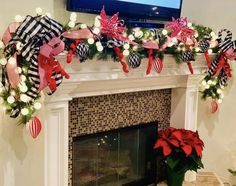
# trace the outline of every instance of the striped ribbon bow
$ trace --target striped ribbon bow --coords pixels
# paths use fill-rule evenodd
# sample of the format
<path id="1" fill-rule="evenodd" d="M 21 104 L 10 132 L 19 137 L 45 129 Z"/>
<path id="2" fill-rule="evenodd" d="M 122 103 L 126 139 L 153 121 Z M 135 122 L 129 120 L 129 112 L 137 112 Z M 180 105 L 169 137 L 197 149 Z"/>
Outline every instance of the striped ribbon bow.
<path id="1" fill-rule="evenodd" d="M 229 78 L 232 77 L 232 76 L 229 63 L 228 64 L 228 60 L 235 60 L 236 56 L 236 51 L 235 53 L 236 47 L 236 41 L 232 41 L 232 32 L 226 29 L 222 29 L 219 33 L 218 35 L 219 49 L 220 54 L 219 55 L 211 64 L 210 68 L 208 69 L 208 73 L 212 76 L 214 75 L 218 76 L 221 85 L 224 86 L 225 86 Z M 223 33 L 226 33 L 225 37 L 223 39 Z"/>
<path id="2" fill-rule="evenodd" d="M 48 43 L 52 38 L 60 36 L 63 30 L 63 26 L 54 20 L 46 16 L 43 17 L 39 16 L 33 17 L 28 15 L 22 23 L 17 29 L 13 38 L 9 42 L 5 49 L 6 57 L 9 58 L 15 53 L 15 46 L 18 42 L 22 46 L 20 50 L 21 55 L 28 61 L 30 62 L 30 67 L 28 71 L 29 76 L 33 83 L 32 87 L 27 93 L 28 96 L 34 99 L 37 97 L 39 90 L 38 91 L 40 82 L 38 66 L 38 56 L 40 48 L 43 44 Z M 60 84 L 62 77 L 55 77 L 55 79 L 58 79 L 57 86 Z"/>

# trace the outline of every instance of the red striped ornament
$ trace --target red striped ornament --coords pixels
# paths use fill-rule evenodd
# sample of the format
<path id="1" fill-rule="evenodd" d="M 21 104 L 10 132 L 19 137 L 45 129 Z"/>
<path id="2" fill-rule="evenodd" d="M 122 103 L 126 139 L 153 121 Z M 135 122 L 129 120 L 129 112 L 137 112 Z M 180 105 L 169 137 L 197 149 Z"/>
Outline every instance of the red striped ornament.
<path id="1" fill-rule="evenodd" d="M 33 138 L 36 138 L 39 134 L 41 130 L 42 126 L 40 121 L 35 115 L 26 125 L 26 127 L 29 132 Z"/>
<path id="2" fill-rule="evenodd" d="M 153 62 L 153 66 L 154 70 L 158 73 L 162 73 L 161 72 L 163 68 L 163 61 L 158 57 L 156 57 Z"/>
<path id="3" fill-rule="evenodd" d="M 218 109 L 219 108 L 218 104 L 216 100 L 212 100 L 212 101 L 209 106 L 210 111 L 211 113 L 215 113 Z"/>

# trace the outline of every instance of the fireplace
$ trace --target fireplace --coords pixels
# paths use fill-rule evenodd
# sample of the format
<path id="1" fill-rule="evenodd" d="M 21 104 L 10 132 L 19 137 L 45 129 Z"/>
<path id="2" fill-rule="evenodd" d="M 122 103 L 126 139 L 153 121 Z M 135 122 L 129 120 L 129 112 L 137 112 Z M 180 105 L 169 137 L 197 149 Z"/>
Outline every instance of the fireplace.
<path id="1" fill-rule="evenodd" d="M 157 137 L 157 122 L 152 122 L 150 123 L 119 129 L 111 130 L 111 131 L 77 137 L 73 139 L 73 180 L 72 185 L 75 186 L 127 186 L 148 185 L 155 184 L 157 172 L 157 165 L 155 153 L 153 149 L 154 144 Z"/>
<path id="2" fill-rule="evenodd" d="M 190 75 L 186 64 L 177 65 L 171 56 L 166 55 L 164 62 L 165 65 L 161 74 L 157 74 L 153 71 L 149 76 L 144 75 L 149 60 L 143 60 L 141 64 L 140 68 L 132 70 L 129 74 L 124 74 L 121 69 L 119 63 L 114 63 L 110 61 L 103 62 L 99 61 L 88 61 L 85 63 L 78 63 L 78 59 L 75 57 L 73 62 L 69 65 L 66 64 L 66 55 L 62 55 L 57 58 L 62 62 L 65 69 L 71 76 L 71 79 L 64 81 L 53 97 L 45 96 L 45 112 L 42 116 L 44 119 L 44 125 L 45 165 L 44 186 L 72 186 L 73 174 L 72 168 L 73 162 L 73 140 L 87 135 L 106 132 L 128 127 L 141 125 L 139 123 L 149 123 L 153 121 L 158 121 L 158 130 L 171 126 L 178 128 L 183 128 L 196 131 L 197 123 L 198 84 L 202 76 L 202 72 L 207 69 L 204 56 L 196 56 L 196 61 L 193 65 L 195 75 Z"/>

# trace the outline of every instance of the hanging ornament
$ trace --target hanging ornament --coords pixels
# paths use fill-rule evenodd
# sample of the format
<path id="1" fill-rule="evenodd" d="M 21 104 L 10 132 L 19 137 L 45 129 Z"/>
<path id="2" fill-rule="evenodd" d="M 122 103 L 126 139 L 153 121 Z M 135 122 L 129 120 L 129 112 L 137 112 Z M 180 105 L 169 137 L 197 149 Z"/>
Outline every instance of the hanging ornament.
<path id="1" fill-rule="evenodd" d="M 140 66 L 141 62 L 141 59 L 137 54 L 133 53 L 129 55 L 128 58 L 128 66 L 132 68 L 136 68 Z"/>
<path id="2" fill-rule="evenodd" d="M 212 100 L 212 101 L 209 106 L 210 111 L 211 113 L 215 113 L 218 109 L 219 108 L 218 104 L 216 100 Z"/>
<path id="3" fill-rule="evenodd" d="M 191 73 L 191 74 L 195 73 L 193 71 L 192 65 L 190 61 L 194 61 L 195 60 L 194 57 L 193 53 L 189 51 L 185 52 L 184 52 L 182 56 L 182 57 L 183 62 L 186 62 L 188 66 L 189 70 Z"/>
<path id="4" fill-rule="evenodd" d="M 80 58 L 80 62 L 83 62 L 88 58 L 89 54 L 89 45 L 86 43 L 79 43 L 76 47 L 76 55 L 77 53 Z"/>
<path id="5" fill-rule="evenodd" d="M 161 72 L 163 68 L 163 61 L 158 57 L 156 57 L 153 62 L 153 66 L 154 70 L 158 73 L 162 73 Z"/>
<path id="6" fill-rule="evenodd" d="M 26 125 L 27 129 L 33 138 L 36 138 L 39 134 L 41 130 L 42 126 L 40 121 L 35 115 Z"/>
<path id="7" fill-rule="evenodd" d="M 202 52 L 204 52 L 204 53 L 207 63 L 209 69 L 211 65 L 211 61 L 209 55 L 208 50 L 210 46 L 210 44 L 208 40 L 204 39 L 199 42 L 199 46 Z"/>

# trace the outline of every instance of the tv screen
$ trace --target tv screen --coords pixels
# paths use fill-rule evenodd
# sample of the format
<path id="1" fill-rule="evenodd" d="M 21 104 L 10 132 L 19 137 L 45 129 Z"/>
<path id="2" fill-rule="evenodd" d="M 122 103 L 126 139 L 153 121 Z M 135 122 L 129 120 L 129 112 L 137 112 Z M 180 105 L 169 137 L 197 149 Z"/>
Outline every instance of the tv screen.
<path id="1" fill-rule="evenodd" d="M 67 10 L 69 11 L 82 12 L 90 13 L 99 14 L 103 6 L 104 6 L 107 13 L 107 14 L 111 15 L 117 12 L 119 12 L 121 17 L 124 17 L 136 19 L 146 19 L 167 20 L 171 20 L 173 16 L 175 18 L 179 18 L 180 16 L 182 0 L 91 0 L 67 0 Z"/>

